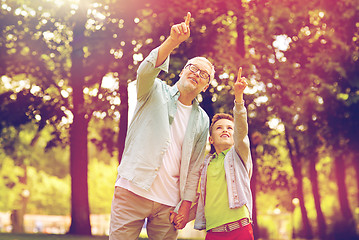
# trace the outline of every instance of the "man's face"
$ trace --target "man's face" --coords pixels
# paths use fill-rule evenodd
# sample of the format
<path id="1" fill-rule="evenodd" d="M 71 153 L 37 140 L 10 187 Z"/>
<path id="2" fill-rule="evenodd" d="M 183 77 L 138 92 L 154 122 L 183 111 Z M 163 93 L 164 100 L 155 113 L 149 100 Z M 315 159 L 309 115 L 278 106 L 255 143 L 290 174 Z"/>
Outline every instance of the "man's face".
<path id="1" fill-rule="evenodd" d="M 225 119 L 220 119 L 213 125 L 212 130 L 211 136 L 209 138 L 209 142 L 215 147 L 216 151 L 221 150 L 218 152 L 221 152 L 233 146 L 234 144 L 233 134 L 234 130 L 234 124 L 231 120 Z"/>
<path id="2" fill-rule="evenodd" d="M 182 71 L 180 75 L 180 79 L 179 82 L 186 91 L 191 91 L 192 93 L 193 91 L 197 94 L 201 93 L 199 92 L 204 91 L 208 88 L 210 79 L 211 78 L 205 79 L 204 76 L 210 76 L 212 69 L 210 65 L 205 61 L 199 59 L 195 59 L 189 63 Z M 198 71 L 196 72 L 192 72 L 196 70 Z M 191 64 L 193 66 L 188 66 Z"/>

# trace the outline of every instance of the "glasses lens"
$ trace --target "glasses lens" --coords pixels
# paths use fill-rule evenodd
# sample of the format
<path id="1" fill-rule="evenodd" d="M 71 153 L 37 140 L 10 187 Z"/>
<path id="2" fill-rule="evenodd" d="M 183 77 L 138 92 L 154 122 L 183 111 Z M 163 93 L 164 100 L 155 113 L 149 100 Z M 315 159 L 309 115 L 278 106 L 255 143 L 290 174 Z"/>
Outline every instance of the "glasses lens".
<path id="1" fill-rule="evenodd" d="M 200 69 L 198 67 L 192 64 L 189 65 L 190 70 L 194 73 L 195 73 Z"/>
<path id="2" fill-rule="evenodd" d="M 206 72 L 201 70 L 196 66 L 192 64 L 190 64 L 188 65 L 190 70 L 194 73 L 198 73 L 196 72 L 200 71 L 199 76 L 200 74 L 200 77 L 206 80 L 209 79 L 209 74 Z"/>
<path id="3" fill-rule="evenodd" d="M 200 71 L 200 77 L 206 80 L 209 78 L 209 74 L 208 73 L 204 71 Z"/>

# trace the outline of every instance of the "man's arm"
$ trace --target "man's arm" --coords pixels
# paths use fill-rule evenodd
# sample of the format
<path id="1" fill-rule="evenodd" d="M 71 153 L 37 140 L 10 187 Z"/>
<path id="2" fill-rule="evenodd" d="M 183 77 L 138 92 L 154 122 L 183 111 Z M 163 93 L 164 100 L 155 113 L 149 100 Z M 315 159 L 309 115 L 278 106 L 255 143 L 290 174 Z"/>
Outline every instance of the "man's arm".
<path id="1" fill-rule="evenodd" d="M 191 157 L 191 163 L 189 167 L 186 186 L 185 188 L 186 190 L 182 201 L 180 206 L 178 210 L 178 215 L 181 219 L 178 223 L 178 219 L 175 219 L 175 225 L 176 229 L 183 229 L 186 225 L 189 220 L 190 222 L 190 210 L 192 203 L 192 201 L 195 202 L 197 198 L 196 195 L 198 188 L 198 184 L 201 170 L 201 166 L 203 162 L 206 142 L 208 137 L 208 130 L 209 120 L 206 116 L 204 127 L 201 135 L 194 147 L 194 151 Z M 195 197 L 189 197 L 193 195 Z"/>
<path id="2" fill-rule="evenodd" d="M 170 36 L 157 48 L 152 51 L 140 65 L 137 72 L 137 82 L 136 86 L 137 90 L 137 98 L 140 99 L 148 93 L 152 87 L 154 83 L 156 78 L 161 70 L 168 72 L 168 64 L 169 60 L 168 58 L 170 54 L 180 43 L 184 41 L 188 38 L 190 34 L 189 25 L 191 14 L 187 12 L 187 16 L 185 21 L 181 23 L 172 26 Z"/>
<path id="3" fill-rule="evenodd" d="M 171 28 L 170 36 L 160 45 L 157 59 L 155 67 L 157 67 L 161 65 L 176 47 L 178 47 L 181 43 L 189 38 L 190 34 L 190 30 L 189 26 L 191 15 L 190 11 L 189 13 L 188 11 L 185 21 L 179 24 L 173 25 Z"/>

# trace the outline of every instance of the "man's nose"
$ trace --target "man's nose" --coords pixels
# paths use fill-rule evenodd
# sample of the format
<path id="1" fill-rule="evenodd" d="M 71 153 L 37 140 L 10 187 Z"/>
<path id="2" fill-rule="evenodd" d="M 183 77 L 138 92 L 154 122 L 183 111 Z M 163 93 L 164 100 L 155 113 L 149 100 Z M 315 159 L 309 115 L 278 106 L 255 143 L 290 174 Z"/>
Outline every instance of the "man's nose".
<path id="1" fill-rule="evenodd" d="M 199 77 L 200 77 L 200 70 L 198 70 L 195 72 L 193 73 Z"/>

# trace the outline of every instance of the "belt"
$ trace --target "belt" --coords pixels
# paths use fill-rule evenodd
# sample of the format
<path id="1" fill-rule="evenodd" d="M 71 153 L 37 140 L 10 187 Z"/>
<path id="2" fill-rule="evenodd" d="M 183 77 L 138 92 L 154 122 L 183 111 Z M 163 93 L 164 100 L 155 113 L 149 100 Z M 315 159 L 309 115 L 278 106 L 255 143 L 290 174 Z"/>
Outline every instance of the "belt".
<path id="1" fill-rule="evenodd" d="M 234 222 L 228 223 L 211 229 L 207 232 L 229 232 L 235 230 L 239 228 L 244 227 L 250 224 L 250 222 L 248 218 L 243 218 Z"/>

